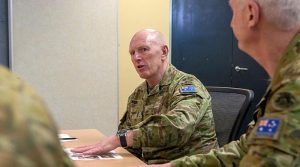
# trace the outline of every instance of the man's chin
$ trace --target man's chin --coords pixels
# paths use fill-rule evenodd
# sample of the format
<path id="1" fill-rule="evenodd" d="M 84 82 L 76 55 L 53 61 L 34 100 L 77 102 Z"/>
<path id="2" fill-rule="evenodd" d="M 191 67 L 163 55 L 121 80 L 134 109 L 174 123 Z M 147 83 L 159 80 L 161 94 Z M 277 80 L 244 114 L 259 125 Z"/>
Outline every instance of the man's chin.
<path id="1" fill-rule="evenodd" d="M 141 79 L 146 79 L 146 77 L 142 75 L 139 75 Z"/>
<path id="2" fill-rule="evenodd" d="M 147 77 L 148 76 L 144 74 L 140 74 L 139 72 L 139 77 L 142 79 L 146 79 Z"/>

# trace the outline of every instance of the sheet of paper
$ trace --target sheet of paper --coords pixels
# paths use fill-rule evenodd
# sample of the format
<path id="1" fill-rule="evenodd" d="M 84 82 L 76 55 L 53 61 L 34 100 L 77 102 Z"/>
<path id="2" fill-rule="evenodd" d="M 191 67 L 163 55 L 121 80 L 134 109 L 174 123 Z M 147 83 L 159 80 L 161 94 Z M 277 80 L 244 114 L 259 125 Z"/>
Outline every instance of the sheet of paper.
<path id="1" fill-rule="evenodd" d="M 65 151 L 72 160 L 108 160 L 119 159 L 123 159 L 123 157 L 118 154 L 114 151 L 109 152 L 109 153 L 98 155 L 84 155 L 80 153 L 74 153 L 70 151 L 73 148 L 66 148 Z"/>

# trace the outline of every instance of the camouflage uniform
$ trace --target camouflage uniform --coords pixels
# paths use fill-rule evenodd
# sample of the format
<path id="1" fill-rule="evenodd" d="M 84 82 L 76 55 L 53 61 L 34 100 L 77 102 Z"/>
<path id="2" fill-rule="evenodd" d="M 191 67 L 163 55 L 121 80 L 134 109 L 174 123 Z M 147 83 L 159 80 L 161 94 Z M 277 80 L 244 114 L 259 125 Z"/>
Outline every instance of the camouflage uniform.
<path id="1" fill-rule="evenodd" d="M 252 166 L 260 167 L 264 166 L 268 166 L 272 167 L 277 166 L 287 166 L 291 167 L 300 166 L 300 33 L 298 33 L 288 47 L 274 75 L 273 80 L 268 89 L 267 92 L 258 105 L 254 116 L 254 120 L 250 123 L 246 134 L 242 135 L 239 141 L 234 141 L 217 150 L 212 150 L 207 154 L 201 154 L 182 158 L 171 162 L 171 167 L 177 167 L 212 166 L 243 166 L 247 167 Z"/>
<path id="2" fill-rule="evenodd" d="M 48 114 L 45 105 L 32 89 L 27 84 L 20 80 L 14 75 L 4 68 L 0 66 L 0 166 L 3 167 L 72 167 L 73 164 L 64 152 L 58 139 L 56 128 L 52 119 Z"/>
<path id="3" fill-rule="evenodd" d="M 147 90 L 147 86 L 146 82 L 142 83 L 133 93 L 128 100 L 127 110 L 119 125 L 119 129 L 133 129 L 134 135 L 134 139 L 133 147 L 127 149 L 132 153 L 149 164 L 166 162 L 186 155 L 190 155 L 198 153 L 205 153 L 212 149 L 218 147 L 214 125 L 213 117 L 211 107 L 211 99 L 206 89 L 196 77 L 182 72 L 178 70 L 170 64 L 160 83 L 150 90 Z"/>

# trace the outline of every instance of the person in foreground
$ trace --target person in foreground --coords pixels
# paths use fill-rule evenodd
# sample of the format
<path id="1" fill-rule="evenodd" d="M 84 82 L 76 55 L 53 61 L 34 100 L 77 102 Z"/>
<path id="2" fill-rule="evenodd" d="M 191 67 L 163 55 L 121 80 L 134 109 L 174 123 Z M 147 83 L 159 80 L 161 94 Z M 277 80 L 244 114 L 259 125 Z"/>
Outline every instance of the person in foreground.
<path id="1" fill-rule="evenodd" d="M 120 122 L 117 135 L 113 135 L 95 145 L 79 147 L 72 150 L 74 152 L 88 154 L 99 154 L 107 152 L 121 146 L 125 147 L 136 156 L 149 164 L 169 162 L 171 160 L 187 155 L 191 155 L 197 153 L 205 153 L 214 148 L 218 147 L 214 125 L 214 122 L 211 107 L 211 99 L 206 89 L 195 76 L 179 71 L 172 65 L 168 63 L 168 47 L 163 36 L 159 31 L 151 29 L 145 29 L 138 32 L 132 37 L 129 48 L 129 52 L 131 56 L 131 60 L 139 76 L 146 80 L 142 84 L 138 86 L 128 99 L 127 110 Z"/>
<path id="2" fill-rule="evenodd" d="M 54 122 L 52 118 L 48 113 L 48 110 L 42 100 L 29 85 L 20 79 L 5 68 L 1 66 L 0 69 L 0 166 L 3 167 L 73 167 L 73 164 L 64 151 L 58 138 L 58 133 Z"/>
<path id="3" fill-rule="evenodd" d="M 268 73 L 272 80 L 268 89 L 265 95 L 260 102 L 254 115 L 254 120 L 250 123 L 246 134 L 242 135 L 240 140 L 232 142 L 219 149 L 213 149 L 207 154 L 200 154 L 191 156 L 187 156 L 162 165 L 153 165 L 153 167 L 171 167 L 218 166 L 242 166 L 249 167 L 253 166 L 258 167 L 260 166 L 269 167 L 281 166 L 290 167 L 300 166 L 300 0 L 230 0 L 230 5 L 233 11 L 233 16 L 231 24 L 234 33 L 238 41 L 239 48 L 252 56 Z"/>

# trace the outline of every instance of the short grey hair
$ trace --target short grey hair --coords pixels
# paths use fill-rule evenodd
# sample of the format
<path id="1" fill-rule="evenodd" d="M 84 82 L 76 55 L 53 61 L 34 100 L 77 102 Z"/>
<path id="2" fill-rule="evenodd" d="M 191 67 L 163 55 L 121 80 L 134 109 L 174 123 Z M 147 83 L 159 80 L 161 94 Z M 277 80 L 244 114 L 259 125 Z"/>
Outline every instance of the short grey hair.
<path id="1" fill-rule="evenodd" d="M 267 21 L 275 26 L 280 29 L 286 31 L 294 29 L 300 29 L 300 0 L 253 0 L 256 1 L 261 9 L 262 13 L 261 14 L 265 17 Z M 246 3 L 246 0 L 237 0 L 239 7 L 241 8 L 245 7 Z"/>

